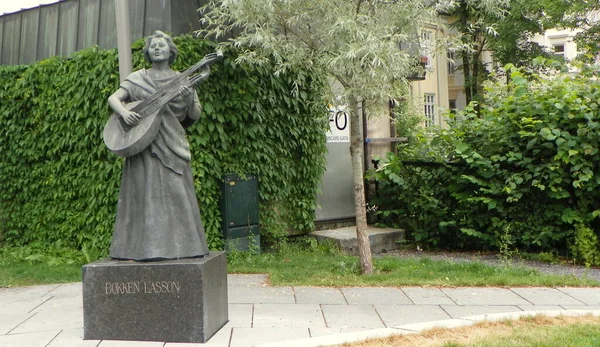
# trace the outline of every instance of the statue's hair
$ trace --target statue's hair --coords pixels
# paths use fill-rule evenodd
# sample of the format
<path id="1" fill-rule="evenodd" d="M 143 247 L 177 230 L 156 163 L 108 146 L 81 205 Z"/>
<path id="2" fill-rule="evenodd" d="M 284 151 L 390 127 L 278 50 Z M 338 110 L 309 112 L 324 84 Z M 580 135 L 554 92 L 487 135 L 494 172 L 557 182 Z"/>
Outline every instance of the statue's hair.
<path id="1" fill-rule="evenodd" d="M 145 40 L 145 44 L 143 50 L 144 56 L 147 61 L 151 62 L 150 56 L 148 51 L 151 43 L 152 39 L 157 38 L 164 38 L 169 46 L 170 50 L 169 64 L 172 64 L 178 56 L 178 50 L 173 41 L 171 37 L 163 32 L 158 30 L 152 35 L 148 36 Z"/>

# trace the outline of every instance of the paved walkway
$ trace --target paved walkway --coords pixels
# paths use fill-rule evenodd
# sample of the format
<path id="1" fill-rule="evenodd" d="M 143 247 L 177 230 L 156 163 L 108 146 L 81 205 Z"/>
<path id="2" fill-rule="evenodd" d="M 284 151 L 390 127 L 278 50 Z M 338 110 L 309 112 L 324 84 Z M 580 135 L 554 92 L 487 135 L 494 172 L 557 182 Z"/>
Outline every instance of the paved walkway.
<path id="1" fill-rule="evenodd" d="M 453 327 L 467 325 L 483 319 L 499 319 L 543 312 L 547 314 L 581 314 L 591 312 L 600 316 L 600 288 L 432 288 L 410 287 L 394 288 L 354 287 L 334 288 L 312 287 L 272 287 L 265 284 L 267 278 L 263 275 L 228 275 L 229 315 L 230 322 L 205 344 L 182 344 L 157 342 L 97 341 L 83 340 L 82 295 L 81 283 L 62 284 L 15 288 L 0 288 L 0 347 L 17 346 L 81 346 L 120 347 L 153 346 L 176 347 L 199 346 L 224 347 L 266 346 L 304 347 L 336 344 L 368 337 L 412 333 L 437 326 Z"/>

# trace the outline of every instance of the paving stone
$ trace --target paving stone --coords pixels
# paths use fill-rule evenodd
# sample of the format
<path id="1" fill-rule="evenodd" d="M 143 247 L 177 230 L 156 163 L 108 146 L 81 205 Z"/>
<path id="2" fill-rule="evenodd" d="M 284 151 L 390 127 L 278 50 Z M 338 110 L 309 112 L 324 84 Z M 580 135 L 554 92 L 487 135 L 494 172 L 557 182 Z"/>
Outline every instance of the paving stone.
<path id="1" fill-rule="evenodd" d="M 56 330 L 56 331 L 38 332 L 22 334 L 16 334 L 0 335 L 0 346 L 5 347 L 45 347 L 59 334 L 60 330 Z"/>
<path id="2" fill-rule="evenodd" d="M 327 288 L 305 287 L 294 287 L 294 290 L 296 298 L 296 302 L 299 304 L 347 304 L 343 294 L 342 293 L 339 288 Z"/>
<path id="3" fill-rule="evenodd" d="M 321 308 L 318 304 L 255 304 L 254 309 L 253 327 L 257 328 L 266 327 L 304 328 L 315 327 L 326 327 Z"/>
<path id="4" fill-rule="evenodd" d="M 499 288 L 445 288 L 440 289 L 457 304 L 462 306 L 467 305 L 530 305 L 533 304 L 520 297 L 509 289 Z"/>
<path id="5" fill-rule="evenodd" d="M 271 303 L 276 304 L 295 303 L 295 297 L 291 287 L 263 287 L 251 286 L 247 287 L 235 286 L 228 287 L 228 295 L 229 303 L 262 303 L 266 304 Z"/>
<path id="6" fill-rule="evenodd" d="M 282 341 L 306 338 L 310 336 L 307 328 L 233 328 L 231 338 L 230 347 L 251 347 L 260 344 Z"/>
<path id="7" fill-rule="evenodd" d="M 26 297 L 30 298 L 37 297 L 41 297 L 45 295 L 60 286 L 60 284 L 51 284 L 49 285 L 43 285 L 22 287 L 6 288 L 2 293 L 2 298 L 0 298 L 0 301 L 5 298 L 9 298 L 13 296 L 18 297 Z"/>
<path id="8" fill-rule="evenodd" d="M 229 321 L 226 326 L 228 325 L 231 327 L 252 327 L 253 304 L 228 304 L 229 316 Z"/>
<path id="9" fill-rule="evenodd" d="M 231 336 L 232 328 L 228 323 L 205 343 L 166 343 L 163 347 L 228 347 L 230 340 Z"/>
<path id="10" fill-rule="evenodd" d="M 63 347 L 67 346 L 72 347 L 96 347 L 102 341 L 96 340 L 83 340 L 83 328 L 76 329 L 65 329 L 60 332 L 52 341 L 47 347 Z"/>
<path id="11" fill-rule="evenodd" d="M 11 295 L 11 297 L 3 297 L 4 295 L 0 298 L 0 312 L 5 313 L 11 313 L 16 314 L 33 312 L 34 310 L 45 302 L 51 299 L 50 297 L 44 298 L 46 297 L 36 296 L 31 297 L 23 296 L 15 297 Z"/>
<path id="12" fill-rule="evenodd" d="M 262 286 L 267 285 L 269 280 L 268 275 L 260 274 L 231 274 L 227 276 L 228 286 Z"/>
<path id="13" fill-rule="evenodd" d="M 600 288 L 556 288 L 560 291 L 588 305 L 600 305 Z"/>
<path id="14" fill-rule="evenodd" d="M 451 318 L 441 307 L 437 306 L 405 305 L 374 305 L 377 312 L 387 327 L 393 327 L 393 326 L 431 321 L 443 320 Z"/>
<path id="15" fill-rule="evenodd" d="M 401 289 L 397 288 L 383 287 L 379 288 L 367 287 L 349 287 L 347 288 L 341 288 L 341 290 L 349 304 L 353 305 L 360 304 L 385 304 L 389 305 L 398 304 L 408 305 L 413 303 L 404 293 Z"/>
<path id="16" fill-rule="evenodd" d="M 17 327 L 11 332 L 16 333 L 26 333 L 44 331 L 59 331 L 66 328 L 70 328 L 83 327 L 82 301 L 75 301 L 70 298 L 63 298 L 61 299 L 53 299 L 49 300 L 41 306 L 37 313 Z"/>
<path id="17" fill-rule="evenodd" d="M 511 288 L 512 291 L 528 301 L 535 305 L 584 305 L 584 303 L 556 289 L 550 288 Z"/>
<path id="18" fill-rule="evenodd" d="M 377 313 L 374 309 L 372 305 L 321 305 L 327 327 L 332 328 L 357 329 L 380 328 L 385 328 L 385 326 Z"/>
<path id="19" fill-rule="evenodd" d="M 462 319 L 447 319 L 449 320 L 444 320 L 429 322 L 418 323 L 412 324 L 395 326 L 394 328 L 412 331 L 418 332 L 435 328 L 454 328 L 473 325 L 473 321 Z"/>
<path id="20" fill-rule="evenodd" d="M 401 289 L 413 303 L 417 305 L 440 305 L 445 304 L 450 305 L 455 303 L 447 295 L 438 288 L 409 287 L 405 287 Z"/>
<path id="21" fill-rule="evenodd" d="M 17 327 L 22 324 L 36 314 L 34 313 L 20 313 L 22 314 L 4 312 L 2 309 L 0 316 L 0 335 L 4 335 L 9 333 Z"/>
<path id="22" fill-rule="evenodd" d="M 81 281 L 76 283 L 68 283 L 59 285 L 59 286 L 43 295 L 45 298 L 50 296 L 54 298 L 83 298 L 82 291 L 82 285 Z"/>
<path id="23" fill-rule="evenodd" d="M 468 316 L 499 313 L 512 312 L 520 312 L 520 309 L 516 306 L 484 306 L 480 305 L 474 306 L 460 306 L 442 305 L 441 307 L 453 318 L 459 318 Z"/>

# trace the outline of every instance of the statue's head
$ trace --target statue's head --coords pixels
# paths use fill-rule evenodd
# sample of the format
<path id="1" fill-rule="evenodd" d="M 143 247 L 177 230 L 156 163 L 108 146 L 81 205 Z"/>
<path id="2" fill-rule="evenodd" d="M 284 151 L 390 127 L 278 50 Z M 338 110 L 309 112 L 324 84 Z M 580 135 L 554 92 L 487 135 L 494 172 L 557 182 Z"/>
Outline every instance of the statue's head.
<path id="1" fill-rule="evenodd" d="M 147 61 L 151 63 L 149 52 L 149 48 L 151 43 L 153 39 L 158 38 L 165 39 L 170 49 L 171 53 L 169 59 L 169 64 L 172 64 L 178 56 L 178 50 L 170 36 L 161 31 L 156 31 L 153 35 L 148 36 L 145 40 L 145 44 L 143 50 L 144 56 Z"/>

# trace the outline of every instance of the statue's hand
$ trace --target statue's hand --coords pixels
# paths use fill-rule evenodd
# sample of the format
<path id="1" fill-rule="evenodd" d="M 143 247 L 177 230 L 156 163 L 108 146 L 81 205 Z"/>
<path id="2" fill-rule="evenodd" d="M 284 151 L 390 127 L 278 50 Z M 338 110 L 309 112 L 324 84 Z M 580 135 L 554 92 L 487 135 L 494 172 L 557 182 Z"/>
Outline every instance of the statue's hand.
<path id="1" fill-rule="evenodd" d="M 187 106 L 189 107 L 193 106 L 194 102 L 194 89 L 187 85 L 184 85 L 179 87 L 179 92 L 181 96 L 186 103 Z"/>
<path id="2" fill-rule="evenodd" d="M 131 111 L 128 110 L 127 112 L 121 115 L 121 116 L 125 122 L 128 126 L 133 127 L 137 125 L 140 121 L 142 118 L 142 116 L 135 112 Z"/>

